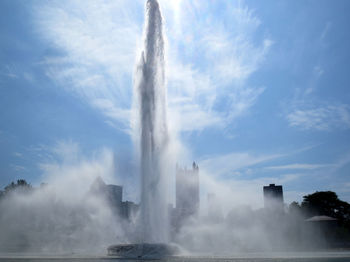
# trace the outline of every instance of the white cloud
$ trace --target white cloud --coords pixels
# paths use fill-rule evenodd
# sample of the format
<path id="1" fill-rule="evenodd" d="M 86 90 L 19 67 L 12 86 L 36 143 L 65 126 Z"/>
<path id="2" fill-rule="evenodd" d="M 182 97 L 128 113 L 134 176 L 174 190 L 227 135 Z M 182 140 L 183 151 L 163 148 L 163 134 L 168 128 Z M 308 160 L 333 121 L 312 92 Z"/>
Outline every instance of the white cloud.
<path id="1" fill-rule="evenodd" d="M 276 170 L 281 170 L 296 169 L 300 169 L 311 170 L 323 168 L 328 168 L 334 165 L 330 164 L 303 164 L 297 163 L 295 164 L 290 164 L 286 165 L 274 166 L 265 167 L 265 169 Z"/>
<path id="2" fill-rule="evenodd" d="M 214 112 L 206 111 L 200 108 L 198 104 L 187 103 L 185 104 L 179 104 L 170 108 L 169 115 L 171 120 L 169 124 L 171 128 L 173 128 L 178 131 L 189 131 L 202 130 L 208 126 L 213 127 L 221 128 L 224 121 L 220 115 Z M 174 126 L 174 124 L 175 123 L 178 125 Z"/>
<path id="3" fill-rule="evenodd" d="M 40 64 L 47 67 L 47 75 L 56 81 L 69 92 L 73 92 L 77 94 L 88 103 L 101 110 L 112 121 L 120 121 L 125 126 L 125 113 L 116 114 L 116 111 L 125 111 L 130 109 L 131 103 L 131 77 L 134 66 L 135 57 L 137 46 L 141 36 L 141 26 L 137 18 L 137 11 L 141 2 L 132 2 L 124 0 L 116 1 L 102 1 L 98 2 L 90 1 L 52 1 L 36 9 L 38 29 L 39 33 L 64 55 L 51 55 L 44 58 Z"/>
<path id="4" fill-rule="evenodd" d="M 0 71 L 0 74 L 7 77 L 15 79 L 18 78 L 18 73 L 19 75 L 17 67 L 13 64 L 10 65 L 5 65 L 3 70 Z"/>
<path id="5" fill-rule="evenodd" d="M 253 106 L 260 94 L 265 90 L 261 87 L 246 87 L 245 80 L 259 68 L 272 44 L 270 39 L 264 38 L 259 41 L 253 40 L 253 36 L 262 23 L 249 8 L 241 4 L 222 2 L 225 8 L 220 19 L 213 13 L 215 2 L 160 1 L 166 22 L 166 32 L 169 39 L 168 54 L 168 93 L 171 116 L 181 116 L 181 121 L 176 124 L 179 131 L 192 131 L 214 126 L 223 127 L 243 114 Z M 132 74 L 137 57 L 141 38 L 144 2 L 138 1 L 117 0 L 96 2 L 90 1 L 52 1 L 36 9 L 40 34 L 65 55 L 45 57 L 40 64 L 47 67 L 47 75 L 67 90 L 77 94 L 88 103 L 102 112 L 113 126 L 122 125 L 121 129 L 129 131 L 128 115 L 132 102 Z M 215 106 L 221 103 L 223 98 L 229 108 L 219 109 Z"/>
<path id="6" fill-rule="evenodd" d="M 319 130 L 323 131 L 327 130 L 329 131 L 333 129 L 340 128 L 346 129 L 350 128 L 350 117 L 349 106 L 341 104 L 339 105 L 327 105 L 322 107 L 318 107 L 309 109 L 296 109 L 291 112 L 286 116 L 290 126 L 296 127 L 307 130 Z"/>
<path id="7" fill-rule="evenodd" d="M 119 108 L 121 107 L 116 107 L 110 100 L 106 99 L 96 99 L 92 101 L 92 104 L 100 110 L 107 116 L 112 119 L 116 120 L 122 123 L 121 127 L 119 129 L 125 130 L 127 132 L 131 132 L 129 128 L 129 121 L 131 113 L 129 109 Z"/>
<path id="8" fill-rule="evenodd" d="M 22 172 L 27 171 L 27 168 L 23 166 L 19 165 L 11 164 L 11 166 L 10 164 L 11 168 L 17 172 Z"/>
<path id="9" fill-rule="evenodd" d="M 213 175 L 217 176 L 224 175 L 233 174 L 243 168 L 247 168 L 255 165 L 261 163 L 269 161 L 283 156 L 282 154 L 268 155 L 254 155 L 247 153 L 231 153 L 223 155 L 216 156 L 204 159 L 199 162 L 200 166 L 206 170 Z"/>
<path id="10" fill-rule="evenodd" d="M 251 87 L 244 87 L 246 88 L 241 88 L 235 92 L 234 92 L 228 96 L 231 98 L 230 105 L 230 110 L 228 114 L 229 119 L 231 120 L 242 115 L 249 110 L 249 108 L 253 106 L 260 95 L 264 92 L 265 88 L 263 87 L 249 88 Z"/>
<path id="11" fill-rule="evenodd" d="M 22 153 L 18 152 L 14 152 L 13 155 L 19 158 L 20 158 L 24 155 Z"/>
<path id="12" fill-rule="evenodd" d="M 167 24 L 169 35 L 169 104 L 171 111 L 177 111 L 181 117 L 180 130 L 185 131 L 201 130 L 213 126 L 222 128 L 244 114 L 254 105 L 260 94 L 264 91 L 264 87 L 250 87 L 245 84 L 245 80 L 249 78 L 251 74 L 257 70 L 263 61 L 272 44 L 271 40 L 267 38 L 263 39 L 259 42 L 252 40 L 261 23 L 252 10 L 247 7 L 226 2 L 220 2 L 222 13 L 219 20 L 213 12 L 216 2 L 181 2 L 173 13 L 166 9 L 165 13 L 177 22 Z M 217 105 L 225 104 L 224 109 L 218 109 Z M 181 108 L 192 108 L 197 111 L 186 110 Z M 177 21 L 175 17 L 182 17 Z M 192 127 L 188 123 L 192 123 Z"/>

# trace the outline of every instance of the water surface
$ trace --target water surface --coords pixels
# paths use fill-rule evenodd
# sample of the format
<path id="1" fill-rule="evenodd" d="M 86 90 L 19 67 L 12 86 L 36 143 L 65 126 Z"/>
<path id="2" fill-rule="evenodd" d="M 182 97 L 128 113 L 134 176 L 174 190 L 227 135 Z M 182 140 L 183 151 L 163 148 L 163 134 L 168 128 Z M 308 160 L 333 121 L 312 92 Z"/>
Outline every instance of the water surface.
<path id="1" fill-rule="evenodd" d="M 48 256 L 34 255 L 0 254 L 0 262 L 64 262 L 109 262 L 113 261 L 120 262 L 156 261 L 177 262 L 279 262 L 277 261 L 286 262 L 350 262 L 350 252 L 346 251 L 347 252 L 324 252 L 284 253 L 247 253 L 239 254 L 229 257 L 210 256 L 196 257 L 184 257 L 186 256 L 160 259 L 149 259 L 145 260 L 133 259 L 123 259 L 105 256 L 64 256 Z"/>

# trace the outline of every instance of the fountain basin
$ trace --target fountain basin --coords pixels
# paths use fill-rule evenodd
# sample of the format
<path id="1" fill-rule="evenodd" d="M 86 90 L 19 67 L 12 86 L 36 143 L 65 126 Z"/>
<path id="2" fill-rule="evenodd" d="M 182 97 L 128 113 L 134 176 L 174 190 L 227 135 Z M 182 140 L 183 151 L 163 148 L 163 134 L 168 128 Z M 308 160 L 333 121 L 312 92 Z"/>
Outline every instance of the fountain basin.
<path id="1" fill-rule="evenodd" d="M 108 254 L 110 256 L 114 256 L 124 258 L 145 258 L 154 259 L 172 256 L 179 254 L 179 248 L 176 246 L 171 244 L 157 243 L 140 243 L 136 244 L 124 244 L 112 245 L 107 248 Z"/>

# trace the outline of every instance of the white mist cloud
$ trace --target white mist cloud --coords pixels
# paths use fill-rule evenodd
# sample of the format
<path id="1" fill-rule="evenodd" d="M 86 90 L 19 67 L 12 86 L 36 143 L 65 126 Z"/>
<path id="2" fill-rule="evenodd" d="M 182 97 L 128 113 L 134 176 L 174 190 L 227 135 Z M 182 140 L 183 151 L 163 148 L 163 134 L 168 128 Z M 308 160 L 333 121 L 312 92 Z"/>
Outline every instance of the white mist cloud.
<path id="1" fill-rule="evenodd" d="M 207 209 L 207 200 L 206 198 L 208 193 L 214 193 L 225 215 L 231 209 L 240 205 L 248 205 L 254 208 L 260 208 L 262 205 L 262 187 L 272 181 L 275 183 L 280 183 L 288 181 L 286 180 L 297 178 L 285 175 L 273 178 L 265 177 L 254 178 L 243 175 L 250 172 L 257 165 L 280 158 L 284 155 L 279 154 L 271 155 L 256 155 L 244 152 L 237 152 L 233 153 L 206 158 L 199 161 L 200 173 L 201 203 L 201 208 L 204 213 Z"/>
<path id="2" fill-rule="evenodd" d="M 207 194 L 214 193 L 221 207 L 223 214 L 227 214 L 233 208 L 243 205 L 248 206 L 254 209 L 258 209 L 263 207 L 263 187 L 272 183 L 285 186 L 289 183 L 299 179 L 306 174 L 300 173 L 285 173 L 278 176 L 261 176 L 256 178 L 240 176 L 240 177 L 232 175 L 229 179 L 221 177 L 217 177 L 202 167 L 200 170 L 201 205 L 201 211 L 205 213 L 207 210 Z M 301 192 L 295 192 L 298 198 L 290 198 L 288 194 L 285 203 L 287 203 L 300 198 L 304 194 Z"/>
<path id="3" fill-rule="evenodd" d="M 106 248 L 113 243 L 127 242 L 131 234 L 125 235 L 127 224 L 120 219 L 102 197 L 89 193 L 90 187 L 96 178 L 100 176 L 108 183 L 116 183 L 115 170 L 113 153 L 109 149 L 104 149 L 87 154 L 83 154 L 78 144 L 70 141 L 60 141 L 53 148 L 40 146 L 40 151 L 44 150 L 49 157 L 45 157 L 46 161 L 40 164 L 43 174 L 43 179 L 47 184 L 27 192 L 15 191 L 0 200 L 1 213 L 0 218 L 0 251 L 40 252 L 52 254 L 84 253 L 91 254 L 106 254 Z"/>
<path id="4" fill-rule="evenodd" d="M 116 178 L 113 152 L 105 148 L 99 151 L 93 152 L 91 157 L 84 155 L 81 151 L 78 144 L 71 141 L 59 141 L 49 152 L 54 160 L 47 160 L 47 162 L 40 163 L 39 166 L 43 172 L 42 180 L 56 188 L 60 195 L 64 195 L 73 199 L 78 199 L 83 198 L 85 193 L 88 191 L 90 186 L 97 177 L 102 177 L 107 183 L 116 183 Z"/>
<path id="5" fill-rule="evenodd" d="M 278 178 L 271 178 L 267 177 L 250 180 L 221 180 L 212 177 L 207 173 L 201 169 L 200 176 L 201 188 L 205 188 L 205 193 L 215 193 L 211 197 L 216 202 L 209 204 L 206 195 L 201 196 L 201 207 L 206 207 L 203 213 L 197 218 L 188 219 L 175 237 L 176 242 L 188 249 L 194 254 L 207 255 L 227 255 L 231 256 L 238 253 L 249 251 L 264 251 L 273 250 L 277 248 L 285 250 L 292 250 L 311 243 L 315 239 L 320 240 L 320 236 L 316 237 L 310 228 L 304 228 L 302 238 L 296 233 L 303 219 L 291 214 L 279 214 L 277 210 L 271 211 L 263 209 L 263 186 L 269 184 L 272 179 L 277 184 L 283 184 L 296 179 L 301 175 L 297 174 L 287 174 Z M 300 192 L 292 192 L 286 195 L 288 200 L 292 197 L 300 196 Z"/>

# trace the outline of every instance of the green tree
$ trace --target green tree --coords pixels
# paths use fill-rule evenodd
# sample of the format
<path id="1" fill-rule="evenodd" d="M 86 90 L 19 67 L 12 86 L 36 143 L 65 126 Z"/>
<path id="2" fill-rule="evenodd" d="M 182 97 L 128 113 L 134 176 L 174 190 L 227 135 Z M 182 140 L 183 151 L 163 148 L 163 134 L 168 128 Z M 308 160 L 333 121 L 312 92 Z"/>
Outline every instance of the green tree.
<path id="1" fill-rule="evenodd" d="M 31 185 L 27 183 L 27 181 L 23 179 L 19 179 L 18 181 L 17 179 L 17 183 L 12 182 L 4 188 L 3 195 L 6 195 L 12 192 L 29 192 L 32 190 L 32 186 Z"/>
<path id="2" fill-rule="evenodd" d="M 288 209 L 289 213 L 289 214 L 294 215 L 299 215 L 301 212 L 301 207 L 298 202 L 294 201 L 289 205 Z"/>
<path id="3" fill-rule="evenodd" d="M 301 205 L 302 211 L 306 216 L 324 215 L 336 218 L 342 222 L 346 222 L 350 220 L 350 204 L 344 201 L 340 200 L 335 192 L 329 191 L 320 191 L 303 197 L 303 201 Z"/>

